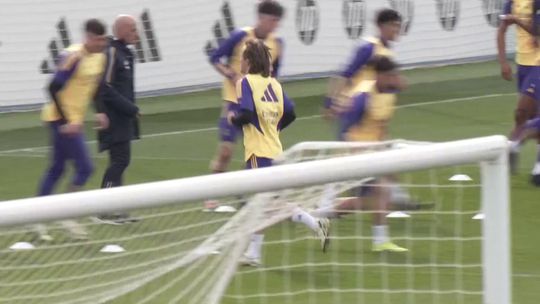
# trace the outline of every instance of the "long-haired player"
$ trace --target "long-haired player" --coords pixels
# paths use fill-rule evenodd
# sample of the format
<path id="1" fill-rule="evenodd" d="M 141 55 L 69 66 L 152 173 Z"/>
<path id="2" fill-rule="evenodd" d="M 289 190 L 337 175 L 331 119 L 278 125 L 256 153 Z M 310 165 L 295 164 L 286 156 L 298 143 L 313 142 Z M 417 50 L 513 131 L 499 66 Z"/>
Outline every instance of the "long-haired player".
<path id="1" fill-rule="evenodd" d="M 239 99 L 238 109 L 228 112 L 228 120 L 230 124 L 243 129 L 246 168 L 251 169 L 269 167 L 277 156 L 282 153 L 282 145 L 280 139 L 280 132 L 295 120 L 294 104 L 286 95 L 280 83 L 272 76 L 271 51 L 261 40 L 250 40 L 246 44 L 242 59 L 242 66 L 246 74 L 238 83 L 237 88 Z M 317 219 L 298 207 L 296 207 L 292 216 L 293 221 L 305 224 L 319 236 L 323 251 L 328 241 L 329 220 L 325 219 Z M 252 265 L 260 265 L 261 251 L 264 235 L 262 231 L 253 234 L 249 246 L 244 256 L 244 263 Z"/>

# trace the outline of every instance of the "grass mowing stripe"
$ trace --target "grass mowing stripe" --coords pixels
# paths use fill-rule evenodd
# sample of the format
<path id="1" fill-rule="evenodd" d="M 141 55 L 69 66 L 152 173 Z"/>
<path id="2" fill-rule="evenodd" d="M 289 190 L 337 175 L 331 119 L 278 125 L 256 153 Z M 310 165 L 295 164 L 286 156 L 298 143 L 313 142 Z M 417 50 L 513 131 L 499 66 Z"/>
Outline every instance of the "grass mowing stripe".
<path id="1" fill-rule="evenodd" d="M 484 100 L 492 98 L 516 95 L 516 93 L 507 93 L 505 94 L 492 94 L 468 97 L 447 99 L 434 101 L 423 102 L 399 105 L 395 108 L 399 109 L 426 106 L 433 105 L 469 101 L 477 101 Z M 219 128 L 213 127 L 208 128 L 204 128 L 187 130 L 183 130 L 151 134 L 143 135 L 142 138 L 150 138 L 166 136 L 187 134 L 194 133 L 214 131 Z M 31 147 L 0 151 L 0 153 L 12 153 L 32 151 L 49 148 L 51 146 L 41 146 L 37 147 Z M 321 118 L 321 115 L 312 115 L 298 118 L 298 120 L 305 120 L 317 118 Z M 87 141 L 88 144 L 98 143 L 96 140 Z"/>

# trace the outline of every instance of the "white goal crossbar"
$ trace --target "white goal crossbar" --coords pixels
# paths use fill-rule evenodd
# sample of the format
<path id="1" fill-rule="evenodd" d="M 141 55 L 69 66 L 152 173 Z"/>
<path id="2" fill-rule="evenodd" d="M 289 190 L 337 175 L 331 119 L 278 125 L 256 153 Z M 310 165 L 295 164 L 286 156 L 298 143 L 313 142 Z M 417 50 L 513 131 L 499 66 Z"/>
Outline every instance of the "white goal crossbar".
<path id="1" fill-rule="evenodd" d="M 83 192 L 0 202 L 0 227 L 44 222 L 131 210 L 156 207 L 208 199 L 257 193 L 358 179 L 368 177 L 471 163 L 481 163 L 482 186 L 482 210 L 484 214 L 482 254 L 484 271 L 484 304 L 511 304 L 510 263 L 510 230 L 509 187 L 507 156 L 508 142 L 504 136 L 491 136 L 450 142 L 421 145 L 372 153 L 291 164 L 287 164 L 263 169 L 239 171 L 216 175 L 202 176 Z"/>

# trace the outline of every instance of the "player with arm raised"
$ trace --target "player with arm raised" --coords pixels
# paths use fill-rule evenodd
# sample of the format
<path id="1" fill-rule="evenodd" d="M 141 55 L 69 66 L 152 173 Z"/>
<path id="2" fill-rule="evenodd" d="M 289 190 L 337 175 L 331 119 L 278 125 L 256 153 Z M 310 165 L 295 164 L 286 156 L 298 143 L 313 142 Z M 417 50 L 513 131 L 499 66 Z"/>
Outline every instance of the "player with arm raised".
<path id="1" fill-rule="evenodd" d="M 229 38 L 222 43 L 210 56 L 210 62 L 220 74 L 224 76 L 222 91 L 223 106 L 219 123 L 219 138 L 220 142 L 217 149 L 216 155 L 210 164 L 210 168 L 213 173 L 221 173 L 226 171 L 231 160 L 235 142 L 241 133 L 241 129 L 227 123 L 227 114 L 234 109 L 238 101 L 238 97 L 236 93 L 236 83 L 243 77 L 240 66 L 246 41 L 253 39 L 260 39 L 269 47 L 272 58 L 273 76 L 277 76 L 278 74 L 283 51 L 283 42 L 274 33 L 279 24 L 284 12 L 283 8 L 278 2 L 270 0 L 264 0 L 259 3 L 257 7 L 258 16 L 255 27 L 246 27 L 232 32 Z M 217 202 L 208 200 L 205 204 L 205 208 L 209 210 L 217 207 Z"/>
<path id="2" fill-rule="evenodd" d="M 260 39 L 264 41 L 265 45 L 269 47 L 272 56 L 273 72 L 273 77 L 278 75 L 283 45 L 281 39 L 275 36 L 274 32 L 278 26 L 283 14 L 283 8 L 278 2 L 265 0 L 258 4 L 258 20 L 255 27 L 247 27 L 234 31 L 229 38 L 220 45 L 220 47 L 213 52 L 210 58 L 211 62 L 219 73 L 225 77 L 222 90 L 223 106 L 222 116 L 219 123 L 220 135 L 221 142 L 218 148 L 217 154 L 211 165 L 212 172 L 218 173 L 226 171 L 232 155 L 232 145 L 235 143 L 239 130 L 233 126 L 227 125 L 226 118 L 227 114 L 232 107 L 237 103 L 238 99 L 236 92 L 236 84 L 238 80 L 242 78 L 241 67 L 242 54 L 247 40 L 254 39 Z M 224 63 L 222 59 L 226 60 Z"/>
<path id="3" fill-rule="evenodd" d="M 67 192 L 77 191 L 86 183 L 93 171 L 93 166 L 86 146 L 83 125 L 87 108 L 93 100 L 101 80 L 105 67 L 106 58 L 103 52 L 107 42 L 105 26 L 99 20 L 91 19 L 85 23 L 85 43 L 72 45 L 65 50 L 57 69 L 49 85 L 49 92 L 52 100 L 43 107 L 41 118 L 50 130 L 52 147 L 50 164 L 40 184 L 38 195 L 43 196 L 52 194 L 54 189 L 64 172 L 66 162 L 72 159 L 75 169 L 75 174 Z M 77 237 L 83 237 L 86 233 L 72 221 L 64 221 L 65 226 Z M 41 225 L 38 230 L 43 239 L 50 239 Z"/>
<path id="4" fill-rule="evenodd" d="M 395 110 L 396 97 L 395 93 L 403 88 L 403 81 L 398 72 L 397 65 L 387 57 L 376 57 L 371 59 L 369 66 L 375 73 L 375 80 L 365 80 L 352 88 L 348 103 L 349 107 L 339 113 L 340 127 L 340 139 L 346 141 L 360 141 L 373 142 L 382 141 L 387 138 L 387 128 Z M 355 210 L 368 208 L 369 198 L 375 206 L 373 217 L 373 251 L 378 252 L 382 251 L 401 252 L 408 250 L 390 242 L 386 215 L 390 205 L 391 189 L 396 186 L 386 177 L 380 177 L 375 182 L 376 186 L 368 184 L 359 189 L 358 197 L 342 201 L 336 200 L 334 195 L 323 195 L 322 207 L 312 213 L 316 216 L 322 216 L 333 217 L 338 214 L 345 214 Z"/>
<path id="5" fill-rule="evenodd" d="M 364 43 L 357 48 L 352 58 L 343 71 L 337 76 L 332 78 L 329 85 L 328 95 L 324 103 L 325 112 L 325 116 L 330 118 L 340 111 L 340 108 L 349 106 L 340 104 L 341 94 L 348 94 L 350 90 L 365 80 L 375 80 L 375 73 L 372 67 L 366 65 L 374 56 L 383 56 L 393 58 L 394 54 L 390 47 L 390 43 L 398 39 L 401 28 L 401 24 L 402 20 L 400 15 L 397 11 L 390 9 L 383 9 L 376 14 L 376 24 L 379 32 L 378 36 L 374 37 L 366 38 Z"/>
<path id="6" fill-rule="evenodd" d="M 537 29 L 538 21 L 536 14 L 538 10 L 536 1 L 530 0 L 512 0 L 506 2 L 502 19 L 497 35 L 498 60 L 501 67 L 501 74 L 504 79 L 510 81 L 512 80 L 512 69 L 506 58 L 505 39 L 505 35 L 508 28 L 515 23 L 518 26 L 517 31 L 517 47 L 515 60 L 517 65 L 517 89 L 520 94 L 514 117 L 515 124 L 509 138 L 512 142 L 510 154 L 510 165 L 513 173 L 517 172 L 517 163 L 520 147 L 523 141 L 519 140 L 520 135 L 523 131 L 526 121 L 535 117 L 537 112 L 537 103 L 535 78 L 540 77 L 539 68 L 539 58 L 540 50 L 535 37 L 538 33 Z M 532 180 L 536 185 L 540 185 L 540 158 L 538 158 L 532 173 Z M 540 145 L 540 137 L 537 137 L 539 143 Z"/>
<path id="7" fill-rule="evenodd" d="M 235 111 L 229 113 L 228 120 L 230 124 L 243 129 L 246 169 L 252 169 L 272 166 L 272 160 L 282 153 L 282 146 L 279 135 L 282 130 L 295 120 L 294 106 L 292 101 L 288 98 L 279 82 L 271 74 L 271 54 L 269 48 L 260 40 L 251 40 L 247 42 L 243 56 L 242 66 L 247 75 L 238 82 L 239 108 Z M 326 245 L 328 234 L 328 220 L 315 218 L 297 206 L 291 219 L 295 222 L 300 222 L 306 225 L 320 237 L 323 251 Z M 245 254 L 245 263 L 252 265 L 259 265 L 264 234 L 260 231 L 252 236 L 249 246 Z"/>
<path id="8" fill-rule="evenodd" d="M 376 74 L 373 68 L 367 63 L 375 57 L 387 57 L 391 59 L 394 57 L 394 53 L 390 48 L 390 43 L 397 40 L 399 36 L 402 24 L 402 19 L 400 14 L 396 11 L 392 9 L 383 9 L 376 13 L 376 24 L 379 32 L 377 36 L 365 39 L 365 43 L 359 46 L 344 70 L 337 76 L 332 78 L 329 85 L 329 91 L 324 106 L 324 116 L 329 119 L 333 118 L 340 112 L 349 107 L 351 91 L 361 83 L 367 80 L 375 80 Z M 408 192 L 397 184 L 397 177 L 394 176 L 392 184 L 392 203 L 399 209 L 416 209 L 422 206 L 412 201 Z"/>

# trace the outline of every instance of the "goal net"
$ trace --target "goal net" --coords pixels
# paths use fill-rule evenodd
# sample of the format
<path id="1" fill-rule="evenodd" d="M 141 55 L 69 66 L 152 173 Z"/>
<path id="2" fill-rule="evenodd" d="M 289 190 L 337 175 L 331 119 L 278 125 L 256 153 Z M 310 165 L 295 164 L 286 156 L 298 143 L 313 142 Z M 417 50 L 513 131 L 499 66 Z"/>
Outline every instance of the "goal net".
<path id="1" fill-rule="evenodd" d="M 323 142 L 301 143 L 286 151 L 274 167 L 62 195 L 5 202 L 0 203 L 0 291 L 0 303 L 369 303 L 473 303 L 510 304 L 508 184 L 505 137 L 490 137 L 436 144 L 401 141 L 358 144 Z M 319 217 L 321 211 L 335 210 L 352 196 L 366 205 L 331 217 L 330 243 L 323 253 L 321 243 L 313 232 L 289 220 L 299 207 Z M 371 215 L 382 211 L 366 206 L 377 197 L 377 193 L 387 194 L 391 203 L 385 214 L 391 240 L 407 252 L 374 252 Z M 265 236 L 260 267 L 239 267 L 252 234 L 264 229 Z M 117 226 L 96 224 L 88 216 L 115 212 L 128 210 L 141 221 Z M 201 212 L 204 199 L 219 199 L 222 211 L 234 208 L 237 212 Z M 51 239 L 43 240 L 44 226 Z M 480 213 L 484 220 L 474 220 Z M 34 224 L 47 222 L 40 228 Z"/>

